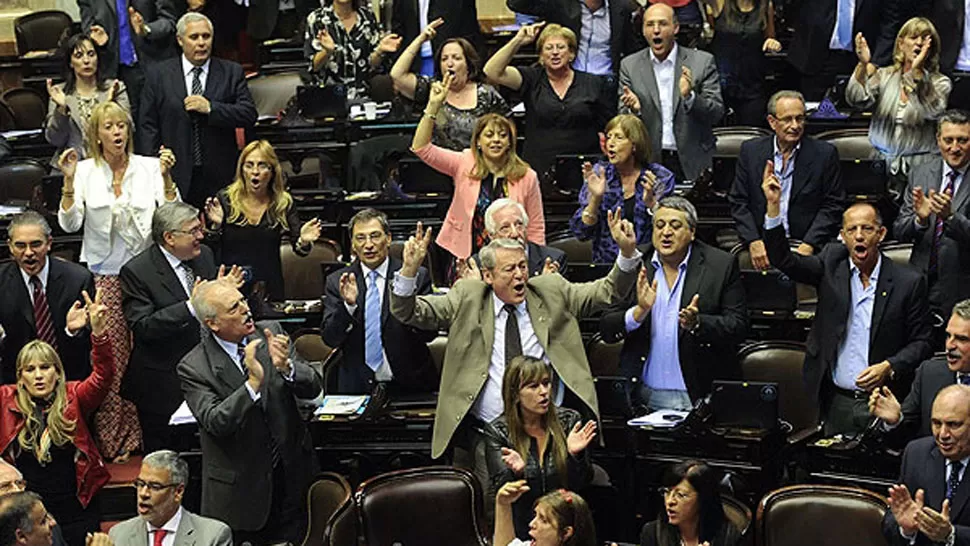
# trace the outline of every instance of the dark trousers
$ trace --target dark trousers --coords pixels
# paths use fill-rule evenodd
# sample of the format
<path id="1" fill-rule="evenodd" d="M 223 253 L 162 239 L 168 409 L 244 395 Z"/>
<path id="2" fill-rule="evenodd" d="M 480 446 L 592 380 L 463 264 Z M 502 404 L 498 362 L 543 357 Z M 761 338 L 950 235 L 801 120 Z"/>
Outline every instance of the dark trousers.
<path id="1" fill-rule="evenodd" d="M 153 411 L 145 411 L 156 409 L 138 407 L 138 417 L 141 424 L 144 448 L 144 453 L 151 453 L 158 450 L 171 448 L 172 442 L 171 429 L 169 423 L 171 413 L 166 414 Z"/>
<path id="2" fill-rule="evenodd" d="M 760 95 L 750 98 L 743 98 L 733 97 L 725 95 L 724 99 L 725 105 L 733 111 L 733 125 L 744 126 L 763 127 L 767 127 L 767 100 L 764 95 Z"/>
<path id="3" fill-rule="evenodd" d="M 834 85 L 837 75 L 851 75 L 857 62 L 857 58 L 853 52 L 839 50 L 826 50 L 826 56 L 820 71 L 813 74 L 800 73 L 800 83 L 799 88 L 808 101 L 820 101 L 825 96 L 827 91 Z M 831 97 L 837 99 L 842 100 L 842 97 Z"/>
<path id="4" fill-rule="evenodd" d="M 826 438 L 839 434 L 846 435 L 855 435 L 863 432 L 871 420 L 868 408 L 868 393 L 861 391 L 852 392 L 840 389 L 831 383 L 827 383 L 823 388 L 822 418 L 824 422 L 823 427 L 823 433 Z"/>
<path id="5" fill-rule="evenodd" d="M 144 86 L 145 77 L 141 64 L 137 63 L 131 66 L 125 65 L 119 65 L 118 70 L 118 78 L 126 85 L 126 91 L 130 105 L 130 111 L 134 125 L 137 129 L 141 93 Z M 137 148 L 139 133 L 136 129 L 134 133 Z"/>
<path id="6" fill-rule="evenodd" d="M 676 184 L 685 181 L 685 176 L 682 167 L 678 152 L 671 150 L 662 150 L 661 157 L 661 164 L 673 173 Z"/>
<path id="7" fill-rule="evenodd" d="M 203 211 L 205 202 L 207 198 L 213 196 L 231 181 L 219 180 L 211 180 L 207 179 L 202 166 L 194 166 L 192 172 L 192 177 L 187 191 L 179 190 L 183 192 L 182 197 L 184 202 L 188 203 L 197 208 Z M 187 159 L 192 162 L 192 157 Z"/>
<path id="8" fill-rule="evenodd" d="M 293 544 L 300 544 L 304 538 L 307 513 L 303 494 L 293 494 L 288 486 L 284 468 L 282 464 L 278 464 L 273 470 L 273 488 L 270 511 L 265 525 L 257 531 L 249 531 L 233 530 L 233 543 L 239 545 L 247 542 L 254 546 L 263 546 L 285 542 Z"/>
<path id="9" fill-rule="evenodd" d="M 948 100 L 948 108 L 957 108 L 965 110 L 970 110 L 970 73 L 964 72 L 956 72 L 950 75 L 953 82 L 953 87 Z"/>

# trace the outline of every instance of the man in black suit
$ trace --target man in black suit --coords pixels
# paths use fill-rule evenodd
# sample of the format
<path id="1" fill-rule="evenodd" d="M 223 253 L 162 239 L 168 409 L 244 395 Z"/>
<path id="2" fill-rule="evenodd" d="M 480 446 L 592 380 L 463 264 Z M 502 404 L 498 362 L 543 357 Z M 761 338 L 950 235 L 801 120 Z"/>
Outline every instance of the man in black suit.
<path id="1" fill-rule="evenodd" d="M 235 543 L 269 544 L 284 541 L 296 543 L 302 540 L 306 514 L 306 494 L 316 471 L 316 458 L 309 432 L 298 411 L 296 398 L 313 399 L 321 391 L 321 380 L 317 373 L 299 357 L 278 322 L 254 323 L 245 298 L 230 282 L 219 280 L 199 284 L 191 300 L 206 331 L 200 343 L 180 361 L 178 371 L 184 396 L 198 423 L 204 463 L 202 479 L 202 515 L 224 521 L 233 530 Z"/>
<path id="2" fill-rule="evenodd" d="M 748 245 L 753 265 L 758 269 L 764 270 L 770 267 L 763 238 L 763 227 L 766 204 L 761 187 L 766 172 L 770 171 L 782 184 L 782 215 L 787 237 L 803 241 L 798 250 L 800 254 L 809 255 L 822 248 L 838 231 L 845 194 L 841 179 L 838 152 L 833 145 L 804 135 L 805 121 L 805 101 L 800 92 L 782 90 L 772 95 L 768 102 L 768 122 L 775 134 L 750 140 L 742 144 L 734 181 L 729 197 L 732 214 L 743 242 Z"/>
<path id="3" fill-rule="evenodd" d="M 172 150 L 179 159 L 171 174 L 186 202 L 200 208 L 207 197 L 213 195 L 232 180 L 238 155 L 235 129 L 251 127 L 255 123 L 257 114 L 240 64 L 211 57 L 213 30 L 210 20 L 200 13 L 188 12 L 177 23 L 178 41 L 183 55 L 152 66 L 147 72 L 138 129 L 142 135 L 138 143 L 141 155 L 156 155 L 160 145 Z"/>
<path id="4" fill-rule="evenodd" d="M 639 7 L 633 0 L 613 0 L 607 3 L 603 0 L 506 0 L 508 8 L 519 13 L 536 16 L 541 21 L 558 24 L 573 31 L 580 46 L 573 64 L 575 69 L 600 75 L 615 75 L 619 70 L 620 58 L 644 48 L 646 44 L 634 20 Z"/>
<path id="5" fill-rule="evenodd" d="M 350 394 L 371 393 L 376 383 L 389 383 L 392 389 L 404 392 L 431 392 L 436 390 L 439 380 L 426 344 L 436 336 L 437 332 L 420 330 L 403 324 L 389 313 L 388 281 L 402 265 L 401 260 L 387 256 L 391 238 L 388 220 L 382 212 L 368 208 L 354 214 L 349 223 L 352 249 L 357 258 L 353 264 L 330 274 L 326 281 L 322 330 L 323 341 L 332 348 L 342 348 L 342 357 L 337 378 L 337 392 Z M 431 293 L 431 281 L 427 269 L 420 267 L 417 279 L 418 293 L 423 295 Z"/>
<path id="6" fill-rule="evenodd" d="M 180 201 L 161 205 L 153 214 L 152 231 L 154 244 L 124 265 L 120 272 L 123 295 L 123 308 L 126 320 L 133 334 L 134 342 L 122 388 L 123 395 L 134 403 L 138 410 L 146 451 L 150 452 L 170 446 L 169 418 L 182 402 L 181 390 L 175 368 L 180 359 L 199 342 L 199 326 L 189 298 L 197 278 L 213 279 L 217 273 L 211 249 L 201 244 L 203 236 L 198 210 Z"/>
<path id="7" fill-rule="evenodd" d="M 908 382 L 918 363 L 931 355 L 930 328 L 926 299 L 926 283 L 922 275 L 883 256 L 878 247 L 887 232 L 875 205 L 863 202 L 853 204 L 844 212 L 841 235 L 844 244 L 830 243 L 818 255 L 802 256 L 790 250 L 780 214 L 781 184 L 775 176 L 765 176 L 763 190 L 767 203 L 765 223 L 765 239 L 769 261 L 794 281 L 817 286 L 818 300 L 814 323 L 807 339 L 803 378 L 808 393 L 819 406 L 826 435 L 862 432 L 870 421 L 867 402 L 871 391 L 895 378 Z"/>
<path id="8" fill-rule="evenodd" d="M 484 51 L 484 41 L 479 24 L 476 0 L 394 0 L 392 8 L 390 26 L 393 33 L 403 37 L 403 44 L 410 44 L 425 28 L 429 23 L 439 18 L 444 21 L 436 30 L 435 36 L 431 42 L 432 49 L 416 55 L 410 71 L 414 73 L 421 73 L 421 68 L 425 58 L 430 59 L 443 43 L 452 38 L 460 37 L 469 40 L 475 47 L 477 51 Z M 427 3 L 426 17 L 422 19 L 420 3 Z M 433 63 L 429 59 L 430 74 L 434 74 Z"/>
<path id="9" fill-rule="evenodd" d="M 970 109 L 970 46 L 967 21 L 970 8 L 963 0 L 935 0 L 926 3 L 925 14 L 933 23 L 940 37 L 940 56 L 939 60 L 940 70 L 950 76 L 953 81 L 953 86 L 949 99 L 949 108 Z"/>
<path id="10" fill-rule="evenodd" d="M 789 5 L 790 17 L 794 31 L 787 58 L 789 62 L 801 76 L 800 90 L 811 100 L 820 100 L 828 88 L 833 85 L 835 76 L 839 74 L 850 75 L 857 61 L 854 51 L 854 37 L 861 32 L 873 51 L 872 62 L 879 66 L 890 65 L 896 36 L 901 24 L 901 0 L 800 0 Z"/>
<path id="11" fill-rule="evenodd" d="M 16 359 L 21 348 L 33 339 L 43 339 L 55 347 L 63 363 L 67 380 L 84 380 L 90 373 L 90 337 L 86 329 L 87 321 L 85 312 L 81 304 L 83 290 L 94 298 L 95 288 L 92 274 L 84 267 L 48 255 L 52 245 L 51 229 L 44 217 L 32 210 L 14 216 L 8 227 L 8 248 L 13 261 L 0 265 L 0 350 L 3 383 L 16 383 Z M 39 305 L 47 305 L 48 321 Z M 38 312 L 44 323 L 38 328 Z"/>
<path id="12" fill-rule="evenodd" d="M 937 139 L 942 158 L 935 158 L 911 169 L 902 207 L 894 225 L 894 235 L 900 241 L 913 243 L 910 264 L 927 274 L 931 310 L 946 318 L 956 302 L 970 297 L 970 187 L 966 175 L 970 162 L 970 113 L 958 110 L 947 110 L 937 122 Z"/>
<path id="13" fill-rule="evenodd" d="M 528 214 L 522 204 L 509 198 L 501 198 L 492 202 L 486 210 L 484 217 L 485 230 L 489 241 L 498 238 L 507 238 L 519 241 L 525 249 L 528 262 L 529 276 L 533 277 L 549 273 L 558 273 L 566 277 L 568 268 L 568 259 L 565 252 L 559 249 L 534 243 L 527 240 L 527 230 L 529 222 Z M 473 278 L 481 279 L 481 258 L 476 254 L 473 262 L 468 262 L 472 267 L 468 272 Z"/>
<path id="14" fill-rule="evenodd" d="M 131 108 L 132 120 L 138 120 L 139 102 L 145 79 L 144 70 L 153 64 L 176 56 L 175 37 L 177 14 L 172 0 L 77 0 L 81 18 L 81 28 L 97 45 L 101 74 L 110 78 L 120 78 L 125 84 Z"/>
<path id="15" fill-rule="evenodd" d="M 911 389 L 901 405 L 888 387 L 874 390 L 869 399 L 870 413 L 884 422 L 884 430 L 897 429 L 895 436 L 908 439 L 931 435 L 931 406 L 938 392 L 948 385 L 959 384 L 970 384 L 970 298 L 955 305 L 947 325 L 946 355 L 942 357 L 935 357 L 923 362 L 917 370 Z"/>
<path id="16" fill-rule="evenodd" d="M 910 442 L 903 453 L 899 483 L 889 489 L 889 509 L 883 518 L 882 533 L 891 546 L 927 546 L 931 544 L 964 545 L 970 544 L 970 508 L 966 505 L 970 496 L 970 480 L 966 479 L 968 461 L 970 457 L 970 387 L 963 385 L 952 385 L 940 391 L 932 405 L 932 437 L 925 437 Z"/>
<path id="17" fill-rule="evenodd" d="M 642 246 L 641 253 L 651 260 L 640 270 L 636 293 L 629 299 L 605 314 L 599 323 L 603 340 L 612 343 L 625 340 L 621 355 L 621 373 L 641 381 L 640 399 L 649 410 L 671 409 L 689 410 L 695 401 L 710 392 L 712 379 L 739 379 L 740 371 L 734 356 L 747 331 L 747 310 L 736 257 L 694 239 L 697 223 L 697 212 L 690 202 L 680 197 L 667 197 L 660 201 L 653 217 L 652 244 Z"/>

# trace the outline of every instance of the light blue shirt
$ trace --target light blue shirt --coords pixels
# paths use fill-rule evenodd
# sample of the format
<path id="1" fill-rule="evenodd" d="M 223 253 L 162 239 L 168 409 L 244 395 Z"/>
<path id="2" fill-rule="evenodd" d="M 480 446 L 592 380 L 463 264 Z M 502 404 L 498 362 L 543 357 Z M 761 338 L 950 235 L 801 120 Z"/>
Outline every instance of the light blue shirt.
<path id="1" fill-rule="evenodd" d="M 882 258 L 880 254 L 869 278 L 869 286 L 864 289 L 860 276 L 860 271 L 850 260 L 850 308 L 846 334 L 838 353 L 835 367 L 832 371 L 832 380 L 837 387 L 848 390 L 857 390 L 856 378 L 869 364 L 869 348 L 873 306 L 877 295 L 878 278 L 880 274 Z"/>
<path id="2" fill-rule="evenodd" d="M 375 282 L 378 292 L 380 302 L 384 303 L 384 295 L 387 283 L 389 264 L 389 260 L 385 259 L 375 270 L 372 270 L 362 263 L 360 265 L 365 286 L 369 284 L 371 271 L 377 271 L 378 276 Z M 383 347 L 382 342 L 382 363 L 374 373 L 375 380 L 384 382 L 393 380 L 393 373 L 390 366 L 386 351 Z M 356 303 L 352 305 L 343 302 L 348 314 L 352 316 L 354 315 L 358 307 Z M 364 321 L 366 325 L 366 316 Z"/>
<path id="3" fill-rule="evenodd" d="M 788 214 L 790 203 L 795 161 L 800 148 L 800 141 L 791 152 L 787 165 L 784 161 L 784 157 L 778 145 L 776 136 L 773 141 L 773 157 L 774 173 L 781 185 L 780 216 L 787 236 L 790 236 Z"/>
<path id="4" fill-rule="evenodd" d="M 580 32 L 577 55 L 573 65 L 573 69 L 599 75 L 612 75 L 611 38 L 611 24 L 609 6 L 609 0 L 604 1 L 603 5 L 594 12 L 587 7 L 584 0 L 578 0 L 580 4 L 581 20 Z"/>
<path id="5" fill-rule="evenodd" d="M 970 25 L 966 24 L 968 18 L 966 14 L 970 14 L 970 0 L 965 0 L 964 13 L 964 26 L 960 49 L 958 55 L 955 68 L 960 71 L 970 71 Z"/>
<path id="6" fill-rule="evenodd" d="M 851 32 L 851 38 L 847 44 L 841 44 L 838 35 L 842 11 L 839 7 L 845 5 L 845 13 L 850 14 L 848 24 L 848 29 L 853 29 L 854 17 L 856 5 L 856 0 L 837 0 L 835 8 L 836 20 L 830 39 L 829 48 L 836 50 L 854 51 L 854 40 L 855 34 Z M 873 49 L 876 44 L 869 44 Z"/>

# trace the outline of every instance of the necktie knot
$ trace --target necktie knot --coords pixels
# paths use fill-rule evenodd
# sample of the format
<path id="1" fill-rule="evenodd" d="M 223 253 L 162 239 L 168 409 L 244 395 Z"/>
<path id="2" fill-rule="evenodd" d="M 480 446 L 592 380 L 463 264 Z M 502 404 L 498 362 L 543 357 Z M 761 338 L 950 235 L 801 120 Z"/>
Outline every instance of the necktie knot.
<path id="1" fill-rule="evenodd" d="M 510 315 L 514 315 L 516 311 L 516 306 L 512 304 L 505 304 L 504 303 L 503 308 L 509 316 Z"/>
<path id="2" fill-rule="evenodd" d="M 153 546 L 162 546 L 164 538 L 168 533 L 168 531 L 161 529 L 157 529 L 153 531 Z"/>
<path id="3" fill-rule="evenodd" d="M 371 270 L 369 274 L 369 280 L 370 284 L 375 285 L 379 274 L 377 270 Z"/>
<path id="4" fill-rule="evenodd" d="M 201 77 L 202 71 L 202 67 L 196 66 L 191 69 L 191 71 L 194 77 L 197 78 Z"/>
<path id="5" fill-rule="evenodd" d="M 966 373 L 959 373 L 957 379 L 958 383 L 964 385 L 970 385 L 970 374 Z"/>
<path id="6" fill-rule="evenodd" d="M 36 275 L 32 275 L 29 280 L 31 286 L 35 291 L 42 290 L 43 285 L 38 276 Z"/>

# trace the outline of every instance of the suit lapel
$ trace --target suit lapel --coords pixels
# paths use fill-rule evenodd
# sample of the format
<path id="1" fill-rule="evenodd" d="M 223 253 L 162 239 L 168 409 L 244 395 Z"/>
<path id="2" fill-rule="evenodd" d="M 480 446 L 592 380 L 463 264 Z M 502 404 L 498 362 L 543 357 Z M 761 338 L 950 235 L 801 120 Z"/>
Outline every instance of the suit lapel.
<path id="1" fill-rule="evenodd" d="M 181 282 L 176 276 L 177 275 L 156 243 L 151 246 L 151 257 L 157 273 L 159 283 L 163 286 L 178 300 L 184 300 L 188 299 L 184 288 Z"/>
<path id="2" fill-rule="evenodd" d="M 851 291 L 849 271 L 850 258 L 847 255 L 844 261 L 840 261 L 835 265 L 834 286 L 838 293 L 838 298 L 836 298 L 836 312 L 834 316 L 845 318 L 841 332 L 842 337 L 838 340 L 839 344 L 845 336 L 847 331 L 847 323 L 850 318 L 849 314 L 852 303 L 851 300 Z"/>
<path id="3" fill-rule="evenodd" d="M 926 504 L 935 510 L 940 510 L 945 497 L 946 467 L 946 461 L 934 444 L 930 451 L 928 475 L 928 481 L 925 485 L 925 496 Z M 957 510 L 951 510 L 951 516 L 959 512 Z M 966 498 L 966 491 L 964 488 L 964 495 Z"/>
<path id="4" fill-rule="evenodd" d="M 36 329 L 35 322 L 35 318 L 33 312 L 33 304 L 32 295 L 24 281 L 19 267 L 16 263 L 12 263 L 10 268 L 8 268 L 9 279 L 9 283 L 20 296 L 20 299 L 23 303 L 18 306 L 25 321 L 30 325 L 32 329 Z"/>
<path id="5" fill-rule="evenodd" d="M 543 301 L 536 295 L 527 283 L 526 300 L 527 310 L 534 331 L 544 351 L 548 352 L 549 342 L 549 316 L 548 311 Z"/>
<path id="6" fill-rule="evenodd" d="M 212 97 L 214 89 L 220 78 L 224 78 L 221 68 L 221 64 L 217 63 L 216 60 L 210 57 L 209 68 L 209 72 L 206 79 L 203 95 L 207 98 Z"/>
<path id="7" fill-rule="evenodd" d="M 678 54 L 675 59 L 674 70 L 671 88 L 672 96 L 672 107 L 673 117 L 676 118 L 681 100 L 681 95 L 679 85 L 680 77 L 682 70 L 686 63 L 689 53 L 686 48 L 678 45 Z"/>
<path id="8" fill-rule="evenodd" d="M 382 335 L 383 333 L 383 326 L 391 315 L 389 309 L 389 293 L 392 288 L 392 280 L 395 273 L 397 271 L 401 268 L 402 264 L 394 259 L 389 257 L 388 262 L 387 276 L 382 301 L 381 319 L 382 325 Z"/>
<path id="9" fill-rule="evenodd" d="M 792 179 L 792 185 L 789 197 L 789 205 L 801 191 L 807 183 L 810 167 L 814 159 L 810 154 L 809 148 L 806 144 L 807 139 L 803 138 L 796 154 Z M 771 152 L 773 155 L 773 143 Z"/>
<path id="10" fill-rule="evenodd" d="M 123 544 L 129 544 L 133 546 L 149 546 L 149 534 L 147 531 L 147 527 L 144 521 L 139 519 L 131 526 L 129 534 L 129 540 Z M 176 538 L 176 544 L 178 544 L 177 537 Z"/>
<path id="11" fill-rule="evenodd" d="M 245 376 L 236 366 L 229 356 L 222 348 L 216 340 L 214 335 L 210 332 L 203 336 L 202 340 L 205 345 L 205 350 L 214 376 L 227 386 L 230 392 L 242 385 L 245 380 Z"/>
<path id="12" fill-rule="evenodd" d="M 194 523 L 188 512 L 183 509 L 182 517 L 176 533 L 174 546 L 194 546 L 196 531 Z"/>
<path id="13" fill-rule="evenodd" d="M 644 52 L 644 58 L 646 66 L 640 71 L 643 79 L 643 86 L 647 92 L 647 97 L 654 102 L 655 107 L 659 113 L 661 107 L 660 96 L 654 70 L 654 64 L 648 47 Z"/>
<path id="14" fill-rule="evenodd" d="M 479 322 L 482 327 L 482 332 L 484 343 L 484 349 L 487 353 L 489 359 L 494 342 L 496 317 L 494 309 L 493 291 L 489 288 L 484 291 L 482 306 L 480 310 L 480 318 Z"/>
<path id="15" fill-rule="evenodd" d="M 45 293 L 52 316 L 52 319 L 57 320 L 53 315 L 57 310 L 61 308 L 60 304 L 63 298 L 64 291 L 63 274 L 62 264 L 57 263 L 58 259 L 50 256 L 49 261 L 48 282 L 45 289 Z"/>
<path id="16" fill-rule="evenodd" d="M 962 211 L 970 198 L 970 169 L 967 168 L 957 192 L 953 197 L 953 204 L 950 210 L 957 211 Z M 936 179 L 940 180 L 942 175 Z"/>
<path id="17" fill-rule="evenodd" d="M 887 256 L 881 256 L 881 268 L 875 291 L 871 323 L 870 328 L 870 347 L 874 344 L 877 332 L 884 314 L 887 303 L 892 294 L 893 286 L 893 263 Z"/>
<path id="18" fill-rule="evenodd" d="M 705 273 L 704 264 L 704 256 L 698 244 L 694 243 L 692 246 L 691 255 L 688 261 L 681 298 L 680 307 L 682 309 L 688 306 L 691 300 L 695 294 L 699 294 L 699 290 Z"/>

